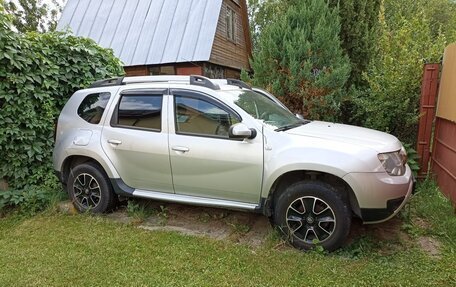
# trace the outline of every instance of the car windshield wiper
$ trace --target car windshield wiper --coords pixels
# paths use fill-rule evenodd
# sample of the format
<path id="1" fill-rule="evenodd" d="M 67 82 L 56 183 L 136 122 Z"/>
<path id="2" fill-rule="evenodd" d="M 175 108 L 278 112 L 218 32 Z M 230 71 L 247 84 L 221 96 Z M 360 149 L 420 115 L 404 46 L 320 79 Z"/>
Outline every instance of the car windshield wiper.
<path id="1" fill-rule="evenodd" d="M 275 129 L 275 131 L 280 132 L 280 131 L 284 131 L 303 125 L 308 123 L 311 121 L 306 120 L 296 123 L 283 126 L 279 128 Z"/>

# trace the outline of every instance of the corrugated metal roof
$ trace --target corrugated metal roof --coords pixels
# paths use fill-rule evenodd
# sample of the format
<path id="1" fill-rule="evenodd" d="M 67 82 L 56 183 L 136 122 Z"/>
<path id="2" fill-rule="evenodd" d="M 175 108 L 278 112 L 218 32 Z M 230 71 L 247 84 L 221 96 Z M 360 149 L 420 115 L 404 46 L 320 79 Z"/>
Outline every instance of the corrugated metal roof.
<path id="1" fill-rule="evenodd" d="M 113 49 L 116 55 L 123 61 L 126 66 L 197 61 L 208 61 L 210 57 L 222 3 L 222 0 L 68 0 L 56 29 L 62 31 L 69 27 L 75 35 L 88 37 L 96 41 L 100 46 Z"/>

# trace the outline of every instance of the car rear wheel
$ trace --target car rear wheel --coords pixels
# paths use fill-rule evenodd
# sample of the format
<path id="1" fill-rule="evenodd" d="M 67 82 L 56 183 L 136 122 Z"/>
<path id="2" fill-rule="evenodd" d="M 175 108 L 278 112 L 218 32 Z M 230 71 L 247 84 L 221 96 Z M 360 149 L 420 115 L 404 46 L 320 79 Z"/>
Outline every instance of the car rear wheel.
<path id="1" fill-rule="evenodd" d="M 69 196 L 77 210 L 81 212 L 103 213 L 111 210 L 117 205 L 117 197 L 114 193 L 111 185 L 103 171 L 96 165 L 91 163 L 84 163 L 73 168 L 70 172 L 67 184 L 67 189 Z"/>
<path id="2" fill-rule="evenodd" d="M 336 249 L 342 245 L 349 233 L 351 222 L 351 214 L 347 204 L 333 187 L 325 183 L 317 181 L 301 181 L 291 185 L 284 190 L 276 200 L 273 217 L 275 225 L 279 228 L 290 243 L 295 247 L 301 249 L 311 249 L 317 246 L 322 246 L 325 250 L 332 251 Z"/>

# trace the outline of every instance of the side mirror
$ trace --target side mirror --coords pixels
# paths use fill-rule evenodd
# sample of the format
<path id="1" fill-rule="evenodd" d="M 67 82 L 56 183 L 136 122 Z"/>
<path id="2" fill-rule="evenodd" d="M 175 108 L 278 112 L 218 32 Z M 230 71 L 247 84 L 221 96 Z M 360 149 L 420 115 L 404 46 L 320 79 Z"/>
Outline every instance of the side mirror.
<path id="1" fill-rule="evenodd" d="M 252 139 L 256 137 L 257 133 L 258 132 L 254 129 L 248 128 L 245 124 L 241 123 L 237 123 L 237 124 L 232 125 L 229 130 L 229 138 L 242 139 Z"/>
<path id="2" fill-rule="evenodd" d="M 295 116 L 299 119 L 304 120 L 304 119 L 303 115 L 299 114 L 295 114 Z"/>

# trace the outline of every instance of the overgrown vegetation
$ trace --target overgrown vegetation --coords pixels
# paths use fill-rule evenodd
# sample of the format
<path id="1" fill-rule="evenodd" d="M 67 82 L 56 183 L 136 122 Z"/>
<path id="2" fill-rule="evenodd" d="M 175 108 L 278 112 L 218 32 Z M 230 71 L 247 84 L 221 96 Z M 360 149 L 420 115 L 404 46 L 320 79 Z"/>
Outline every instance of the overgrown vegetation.
<path id="1" fill-rule="evenodd" d="M 325 1 L 315 0 L 299 0 L 289 7 L 284 14 L 275 21 L 269 24 L 261 33 L 256 54 L 252 61 L 252 66 L 254 70 L 254 76 L 252 80 L 255 85 L 266 87 L 279 97 L 287 106 L 297 112 L 314 119 L 325 119 L 330 120 L 335 118 L 338 108 L 338 98 L 349 76 L 350 71 L 349 58 L 343 54 L 339 37 L 340 28 L 338 10 L 329 8 Z"/>
<path id="2" fill-rule="evenodd" d="M 103 286 L 107 285 L 152 286 L 354 286 L 455 286 L 454 263 L 456 259 L 456 218 L 448 201 L 443 198 L 432 182 L 426 182 L 419 186 L 419 193 L 412 199 L 409 223 L 417 230 L 416 234 L 441 238 L 441 248 L 439 257 L 428 255 L 415 241 L 392 234 L 388 224 L 384 225 L 390 239 L 379 239 L 372 236 L 375 226 L 367 226 L 368 231 L 354 238 L 353 242 L 339 251 L 328 255 L 322 251 L 302 252 L 276 244 L 280 237 L 272 232 L 270 242 L 256 248 L 230 242 L 183 235 L 173 232 L 145 231 L 132 224 L 115 223 L 102 217 L 86 215 L 68 216 L 49 212 L 32 218 L 25 218 L 12 215 L 0 220 L 0 286 Z M 83 276 L 79 274 L 92 274 L 92 276 Z M 417 224 L 424 221 L 427 225 Z"/>
<path id="3" fill-rule="evenodd" d="M 378 38 L 375 48 L 375 55 L 364 74 L 368 87 L 354 99 L 358 112 L 357 116 L 364 126 L 389 132 L 397 136 L 404 142 L 411 143 L 416 142 L 419 103 L 423 68 L 423 64 L 439 62 L 442 56 L 446 41 L 444 33 L 433 35 L 429 18 L 426 12 L 427 6 L 417 6 L 414 0 L 405 0 L 399 5 L 393 1 L 386 1 L 381 10 L 379 19 Z M 413 5 L 416 9 L 409 11 L 408 5 Z"/>
<path id="4" fill-rule="evenodd" d="M 313 18 L 306 13 L 302 6 L 311 7 L 311 1 L 293 0 L 251 0 L 250 4 L 251 26 L 255 46 L 253 56 L 254 84 L 261 85 L 282 98 L 294 112 L 301 112 L 301 107 L 296 102 L 300 100 L 309 112 L 308 117 L 316 119 L 332 119 L 346 123 L 360 125 L 392 133 L 402 141 L 415 147 L 418 117 L 418 108 L 423 67 L 424 63 L 440 62 L 446 44 L 456 40 L 456 33 L 454 29 L 456 22 L 456 3 L 451 0 L 344 0 L 328 0 L 330 8 L 338 7 L 339 18 L 333 17 L 332 22 L 334 26 L 341 25 L 339 39 L 344 52 L 350 59 L 351 73 L 338 97 L 320 105 L 308 105 L 309 99 L 315 99 L 315 94 L 303 89 L 298 100 L 293 88 L 289 90 L 275 87 L 277 80 L 282 85 L 291 85 L 282 80 L 284 74 L 294 82 L 309 80 L 301 74 L 287 68 L 285 59 L 290 58 L 294 61 L 308 64 L 308 53 L 294 53 L 295 48 L 309 52 L 305 43 L 300 47 L 284 44 L 280 46 L 282 57 L 277 57 L 272 52 L 265 58 L 261 48 L 270 44 L 269 30 L 287 20 L 288 11 L 299 13 L 302 23 L 288 26 L 303 39 L 312 31 L 315 38 L 330 39 L 326 30 L 317 30 L 310 24 Z M 327 68 L 340 62 L 330 53 L 315 53 L 315 57 L 327 59 Z M 258 63 L 268 59 L 273 64 L 266 64 L 269 70 L 260 68 L 260 72 L 257 77 Z M 277 39 L 283 38 L 285 44 L 290 30 L 283 28 Z M 321 69 L 318 65 L 311 61 L 312 68 Z M 338 44 L 335 49 L 326 48 L 338 54 Z M 321 11 L 313 13 L 320 15 Z"/>
<path id="5" fill-rule="evenodd" d="M 62 107 L 66 101 L 76 90 L 86 87 L 94 81 L 100 79 L 119 75 L 123 73 L 120 61 L 114 56 L 112 51 L 101 48 L 92 40 L 75 37 L 65 33 L 35 33 L 19 34 L 10 30 L 11 20 L 5 13 L 0 2 L 0 123 L 0 175 L 0 179 L 6 180 L 12 190 L 31 190 L 48 186 L 55 181 L 51 165 L 51 156 L 53 145 L 54 124 Z"/>
<path id="6" fill-rule="evenodd" d="M 456 254 L 456 206 L 453 206 L 445 196 L 440 191 L 435 181 L 431 180 L 427 180 L 418 185 L 417 192 L 412 205 L 412 216 L 423 219 L 431 225 L 430 228 L 424 228 L 421 226 L 416 226 L 422 234 L 439 237 L 439 239 L 448 243 L 449 250 L 455 254 Z"/>
<path id="7" fill-rule="evenodd" d="M 0 192 L 0 218 L 3 212 L 13 211 L 19 214 L 29 216 L 35 215 L 51 207 L 63 198 L 64 194 L 56 192 L 56 189 L 43 186 L 41 187 L 33 187 L 23 190 L 11 190 Z"/>
<path id="8" fill-rule="evenodd" d="M 330 7 L 339 7 L 339 11 L 341 26 L 340 37 L 343 49 L 350 59 L 351 67 L 351 73 L 346 85 L 348 87 L 353 86 L 361 86 L 365 85 L 362 73 L 366 70 L 375 51 L 375 37 L 378 20 L 378 16 L 380 4 L 380 0 L 329 0 Z"/>

